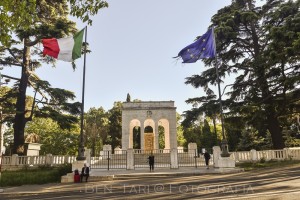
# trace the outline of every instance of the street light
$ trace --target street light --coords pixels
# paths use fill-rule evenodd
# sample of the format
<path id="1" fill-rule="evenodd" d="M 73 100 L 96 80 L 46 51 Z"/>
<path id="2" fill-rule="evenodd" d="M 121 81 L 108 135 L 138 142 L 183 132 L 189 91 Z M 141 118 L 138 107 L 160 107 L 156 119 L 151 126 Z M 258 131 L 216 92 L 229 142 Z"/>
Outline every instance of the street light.
<path id="1" fill-rule="evenodd" d="M 220 80 L 221 82 L 219 75 L 218 64 L 218 60 L 216 57 L 216 73 L 218 81 L 217 80 L 218 85 L 219 101 L 220 110 L 221 118 L 222 134 L 221 149 L 222 151 L 221 156 L 224 157 L 229 157 L 230 155 L 228 151 L 228 143 L 225 136 L 224 119 L 223 113 L 222 102 L 221 97 L 222 97 L 221 93 Z"/>

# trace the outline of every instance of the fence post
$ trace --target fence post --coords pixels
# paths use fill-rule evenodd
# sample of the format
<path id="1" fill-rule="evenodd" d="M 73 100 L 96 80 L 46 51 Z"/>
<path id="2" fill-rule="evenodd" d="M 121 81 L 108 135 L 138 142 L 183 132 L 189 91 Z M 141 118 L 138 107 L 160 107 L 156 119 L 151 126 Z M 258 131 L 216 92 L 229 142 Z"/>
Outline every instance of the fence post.
<path id="1" fill-rule="evenodd" d="M 195 168 L 197 168 L 197 149 L 195 149 L 194 158 L 195 164 Z"/>
<path id="2" fill-rule="evenodd" d="M 257 151 L 255 149 L 251 149 L 250 152 L 250 160 L 256 162 L 257 160 Z"/>
<path id="3" fill-rule="evenodd" d="M 190 157 L 195 157 L 193 155 L 195 150 L 197 150 L 197 144 L 195 143 L 189 143 L 188 146 L 188 153 Z"/>
<path id="4" fill-rule="evenodd" d="M 178 150 L 174 148 L 172 149 L 171 149 L 170 154 L 171 166 L 169 166 L 173 169 L 177 169 L 178 167 Z"/>
<path id="5" fill-rule="evenodd" d="M 218 146 L 214 146 L 213 149 L 213 157 L 214 167 L 219 167 L 219 159 L 221 151 L 220 147 Z"/>
<path id="6" fill-rule="evenodd" d="M 133 149 L 129 148 L 131 149 L 127 149 L 127 159 L 126 157 L 127 161 L 127 166 L 126 166 L 128 170 L 133 170 L 134 168 L 134 153 Z"/>
<path id="7" fill-rule="evenodd" d="M 110 151 L 107 151 L 107 168 L 109 171 L 110 161 Z"/>
<path id="8" fill-rule="evenodd" d="M 91 149 L 85 148 L 84 155 L 86 158 L 86 162 L 90 168 L 91 164 Z"/>
<path id="9" fill-rule="evenodd" d="M 292 155 L 290 155 L 289 150 L 288 148 L 284 148 L 283 151 L 283 159 L 292 159 Z"/>
<path id="10" fill-rule="evenodd" d="M 53 161 L 52 156 L 53 158 L 52 154 L 46 154 L 46 163 L 44 164 L 48 165 L 52 165 L 53 164 L 52 161 Z"/>
<path id="11" fill-rule="evenodd" d="M 18 154 L 13 154 L 11 157 L 11 161 L 10 165 L 18 165 L 19 164 L 18 161 Z"/>

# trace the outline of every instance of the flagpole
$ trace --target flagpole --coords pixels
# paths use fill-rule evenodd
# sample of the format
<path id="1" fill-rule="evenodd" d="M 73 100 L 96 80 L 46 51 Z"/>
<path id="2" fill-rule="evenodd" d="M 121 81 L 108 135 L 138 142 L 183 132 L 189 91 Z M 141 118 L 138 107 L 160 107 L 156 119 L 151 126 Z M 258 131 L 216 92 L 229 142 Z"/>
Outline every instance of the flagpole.
<path id="1" fill-rule="evenodd" d="M 87 41 L 87 25 L 85 28 L 85 41 L 84 54 L 84 58 L 83 75 L 82 92 L 82 98 L 81 111 L 80 136 L 78 152 L 78 155 L 77 160 L 84 160 L 86 159 L 84 155 L 84 129 L 84 105 L 85 87 L 85 82 L 86 64 L 86 59 Z"/>
<path id="2" fill-rule="evenodd" d="M 221 81 L 219 75 L 218 63 L 218 59 L 216 51 L 216 45 L 214 33 L 214 28 L 212 27 L 213 36 L 214 40 L 214 46 L 216 55 L 215 58 L 215 64 L 217 79 L 218 88 L 219 100 L 220 112 L 221 118 L 222 136 L 221 146 L 222 150 L 221 156 L 224 157 L 228 157 L 231 155 L 228 152 L 228 143 L 225 136 L 224 122 L 224 118 L 222 104 L 220 82 Z"/>

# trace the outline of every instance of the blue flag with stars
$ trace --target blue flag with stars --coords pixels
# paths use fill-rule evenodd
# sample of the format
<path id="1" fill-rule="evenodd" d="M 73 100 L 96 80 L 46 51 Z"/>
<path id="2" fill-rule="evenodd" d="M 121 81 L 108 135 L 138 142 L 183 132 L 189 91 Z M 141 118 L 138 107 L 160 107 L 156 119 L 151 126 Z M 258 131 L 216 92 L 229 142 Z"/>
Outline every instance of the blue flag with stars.
<path id="1" fill-rule="evenodd" d="M 215 42 L 213 28 L 210 28 L 205 34 L 201 36 L 198 40 L 184 48 L 178 53 L 178 57 L 181 57 L 183 61 L 183 63 L 193 63 L 200 59 L 207 58 L 214 58 L 216 54 Z"/>

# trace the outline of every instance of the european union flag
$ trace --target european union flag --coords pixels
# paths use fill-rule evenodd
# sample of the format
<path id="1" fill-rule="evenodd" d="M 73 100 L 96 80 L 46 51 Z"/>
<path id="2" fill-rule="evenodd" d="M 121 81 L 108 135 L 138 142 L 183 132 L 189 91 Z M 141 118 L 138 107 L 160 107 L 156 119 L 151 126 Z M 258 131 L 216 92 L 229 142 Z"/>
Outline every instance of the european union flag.
<path id="1" fill-rule="evenodd" d="M 183 63 L 193 63 L 197 61 L 198 59 L 209 58 L 214 58 L 216 54 L 215 45 L 213 28 L 210 28 L 205 34 L 201 36 L 198 40 L 184 48 L 178 53 L 178 58 L 179 56 L 183 59 Z"/>

